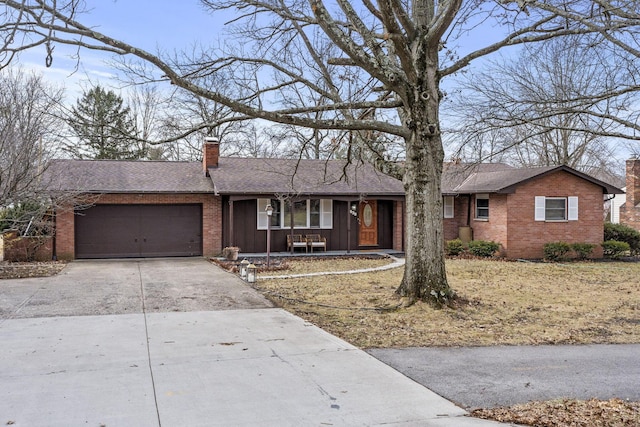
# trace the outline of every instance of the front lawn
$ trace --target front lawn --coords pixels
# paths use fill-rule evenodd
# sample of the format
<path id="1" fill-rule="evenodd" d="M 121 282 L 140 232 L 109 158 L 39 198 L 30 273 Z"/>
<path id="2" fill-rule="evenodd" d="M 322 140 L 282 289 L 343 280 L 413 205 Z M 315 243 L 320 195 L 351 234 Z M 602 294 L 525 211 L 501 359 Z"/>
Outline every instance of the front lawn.
<path id="1" fill-rule="evenodd" d="M 629 343 L 640 343 L 640 263 L 610 262 L 590 262 L 561 264 L 447 259 L 447 270 L 450 283 L 463 302 L 455 309 L 448 308 L 437 310 L 422 302 L 402 308 L 403 301 L 394 294 L 402 275 L 402 268 L 378 272 L 339 276 L 260 280 L 256 286 L 282 307 L 361 348 L 377 348 L 423 346 L 466 346 L 544 344 Z M 315 260 L 311 271 L 332 270 L 332 261 Z M 296 267 L 296 273 L 304 269 Z"/>

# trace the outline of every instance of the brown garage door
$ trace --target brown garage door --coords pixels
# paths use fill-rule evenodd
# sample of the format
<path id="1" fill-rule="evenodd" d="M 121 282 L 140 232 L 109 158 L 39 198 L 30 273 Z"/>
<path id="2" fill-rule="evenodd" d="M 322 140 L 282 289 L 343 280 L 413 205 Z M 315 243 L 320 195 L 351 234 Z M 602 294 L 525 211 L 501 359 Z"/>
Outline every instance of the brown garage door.
<path id="1" fill-rule="evenodd" d="M 76 258 L 160 257 L 167 256 L 202 256 L 202 205 L 190 205 L 97 205 L 85 210 L 79 211 L 75 221 Z"/>

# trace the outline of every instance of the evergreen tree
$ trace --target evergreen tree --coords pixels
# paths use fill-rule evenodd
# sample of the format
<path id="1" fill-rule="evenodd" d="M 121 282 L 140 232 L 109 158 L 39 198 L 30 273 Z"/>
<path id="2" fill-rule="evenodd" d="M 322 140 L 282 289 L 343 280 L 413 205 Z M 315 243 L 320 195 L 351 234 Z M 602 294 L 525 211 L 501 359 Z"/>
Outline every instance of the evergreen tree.
<path id="1" fill-rule="evenodd" d="M 146 154 L 144 149 L 140 149 L 133 136 L 135 125 L 129 107 L 125 106 L 122 98 L 112 91 L 104 89 L 98 85 L 83 94 L 72 109 L 72 113 L 67 121 L 78 141 L 67 145 L 63 148 L 75 158 L 106 159 L 122 160 L 143 158 Z"/>

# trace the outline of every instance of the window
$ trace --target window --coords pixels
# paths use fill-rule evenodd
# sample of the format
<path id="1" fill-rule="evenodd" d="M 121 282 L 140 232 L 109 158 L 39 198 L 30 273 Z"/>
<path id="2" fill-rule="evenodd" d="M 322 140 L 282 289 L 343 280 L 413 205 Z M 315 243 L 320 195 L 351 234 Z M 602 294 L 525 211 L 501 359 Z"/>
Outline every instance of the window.
<path id="1" fill-rule="evenodd" d="M 476 219 L 489 219 L 489 194 L 477 194 L 476 197 L 476 216 L 475 214 Z"/>
<path id="2" fill-rule="evenodd" d="M 293 220 L 294 228 L 308 228 L 308 219 L 307 215 L 308 209 L 308 201 L 294 201 L 293 204 Z M 284 216 L 282 224 L 282 228 L 291 228 L 291 212 L 292 204 L 289 202 L 284 202 Z"/>
<path id="3" fill-rule="evenodd" d="M 578 220 L 578 197 L 553 197 L 535 196 L 535 221 L 571 221 Z"/>
<path id="4" fill-rule="evenodd" d="M 273 207 L 273 212 L 271 218 L 271 227 L 280 228 L 281 204 L 279 200 L 275 199 L 258 199 L 257 218 L 257 229 L 267 229 L 268 216 L 266 212 L 266 208 L 269 204 Z"/>
<path id="5" fill-rule="evenodd" d="M 454 197 L 452 196 L 444 196 L 443 201 L 443 209 L 444 218 L 454 218 Z"/>
<path id="6" fill-rule="evenodd" d="M 258 199 L 257 226 L 258 229 L 267 229 L 267 223 L 266 206 L 270 203 L 274 210 L 271 219 L 271 228 L 290 228 L 293 215 L 294 228 L 313 228 L 332 229 L 333 212 L 332 211 L 333 201 L 329 199 L 316 199 L 302 200 L 293 202 L 293 213 L 291 207 L 291 202 L 274 199 Z"/>

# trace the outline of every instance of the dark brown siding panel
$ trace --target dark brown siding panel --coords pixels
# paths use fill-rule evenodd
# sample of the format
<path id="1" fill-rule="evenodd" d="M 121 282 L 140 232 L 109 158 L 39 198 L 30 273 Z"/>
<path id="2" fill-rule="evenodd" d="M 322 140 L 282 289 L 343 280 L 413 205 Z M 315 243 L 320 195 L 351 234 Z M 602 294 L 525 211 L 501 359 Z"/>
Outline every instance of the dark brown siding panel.
<path id="1" fill-rule="evenodd" d="M 378 201 L 378 247 L 382 249 L 389 249 L 393 248 L 393 201 Z"/>
<path id="2" fill-rule="evenodd" d="M 152 257 L 173 256 L 202 256 L 202 206 L 197 204 L 181 205 L 98 205 L 79 212 L 75 221 L 76 258 Z"/>
<path id="3" fill-rule="evenodd" d="M 234 245 L 240 247 L 241 251 L 247 253 L 266 252 L 266 230 L 257 230 L 257 209 L 256 200 L 242 200 L 234 201 L 233 214 L 234 218 L 233 225 L 233 238 L 230 238 L 228 227 L 230 214 L 227 201 L 223 201 L 223 216 L 225 233 L 224 246 Z M 342 201 L 333 201 L 333 229 L 295 229 L 293 234 L 319 234 L 327 238 L 327 250 L 345 250 L 349 248 L 353 250 L 358 249 L 358 219 L 348 213 L 349 203 Z M 378 221 L 379 243 L 377 248 L 384 249 L 389 249 L 393 247 L 393 201 L 378 201 Z M 271 229 L 271 250 L 275 252 L 286 251 L 286 236 L 291 233 L 289 229 Z M 349 232 L 347 226 L 347 221 L 351 221 L 350 245 L 348 245 Z"/>

